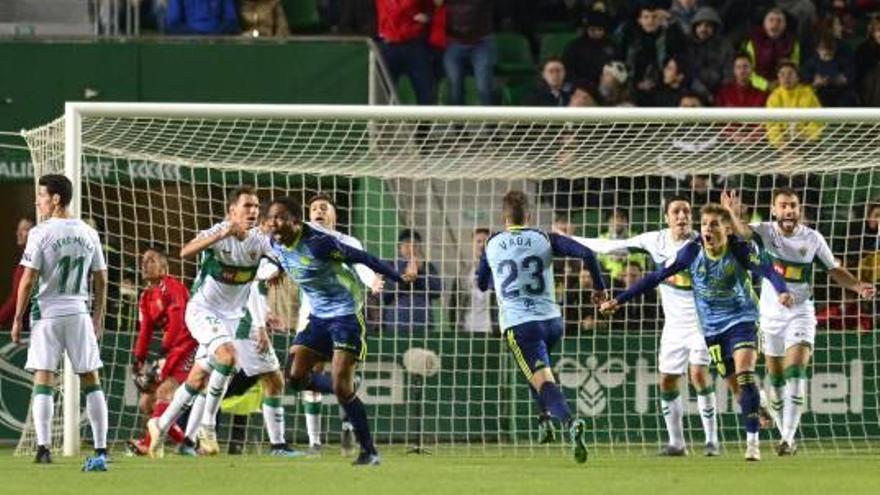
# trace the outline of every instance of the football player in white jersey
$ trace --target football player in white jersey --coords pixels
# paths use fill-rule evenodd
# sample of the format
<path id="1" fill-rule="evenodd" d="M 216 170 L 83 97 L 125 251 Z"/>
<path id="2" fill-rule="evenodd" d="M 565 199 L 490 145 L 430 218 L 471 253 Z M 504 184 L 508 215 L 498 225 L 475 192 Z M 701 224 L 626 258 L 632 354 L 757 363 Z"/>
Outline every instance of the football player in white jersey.
<path id="1" fill-rule="evenodd" d="M 336 204 L 328 194 L 319 193 L 309 199 L 307 204 L 310 222 L 322 228 L 345 244 L 358 249 L 364 249 L 362 244 L 357 238 L 336 231 L 337 215 Z M 315 454 L 319 453 L 321 449 L 321 409 L 322 393 L 304 389 L 301 393 L 304 406 L 307 430 L 310 446 L 310 453 Z M 354 268 L 361 282 L 375 294 L 380 293 L 384 287 L 384 279 L 363 264 L 357 264 Z M 355 451 L 353 428 L 344 416 L 344 412 L 340 411 L 342 415 L 342 426 L 341 447 L 344 455 L 352 455 Z M 310 302 L 305 294 L 301 292 L 301 303 L 296 331 L 300 332 L 306 329 L 311 308 Z"/>
<path id="2" fill-rule="evenodd" d="M 698 395 L 698 404 L 705 435 L 705 456 L 717 456 L 719 452 L 714 386 L 709 373 L 710 356 L 698 321 L 690 277 L 685 271 L 670 278 L 660 285 L 661 300 L 664 316 L 664 325 L 660 341 L 659 360 L 661 404 L 670 442 L 661 449 L 661 456 L 682 456 L 687 454 L 683 428 L 684 405 L 679 392 L 679 379 L 689 371 L 691 382 Z M 672 196 L 665 201 L 666 229 L 644 233 L 629 239 L 618 240 L 574 238 L 596 252 L 605 254 L 631 251 L 648 253 L 657 266 L 661 267 L 672 263 L 681 247 L 698 236 L 692 229 L 692 211 L 690 201 L 685 196 Z"/>
<path id="3" fill-rule="evenodd" d="M 153 418 L 147 422 L 151 437 L 150 453 L 153 458 L 163 456 L 164 435 L 169 427 L 205 386 L 206 375 L 208 391 L 202 416 L 202 433 L 200 437 L 200 448 L 203 453 L 213 455 L 219 451 L 215 429 L 216 416 L 226 388 L 236 368 L 236 353 L 233 341 L 236 330 L 245 314 L 246 303 L 262 257 L 271 253 L 269 241 L 256 225 L 259 214 L 259 199 L 253 186 L 241 186 L 231 192 L 227 199 L 227 215 L 225 220 L 201 232 L 181 249 L 180 256 L 184 259 L 201 254 L 198 271 L 186 312 L 187 327 L 200 346 L 197 362 L 183 387 L 178 388 L 169 406 L 160 418 Z"/>
<path id="4" fill-rule="evenodd" d="M 37 440 L 36 463 L 51 463 L 51 430 L 53 411 L 54 375 L 59 366 L 62 353 L 66 351 L 74 372 L 79 375 L 93 438 L 95 456 L 86 458 L 83 471 L 106 471 L 107 402 L 100 384 L 98 370 L 103 367 L 97 342 L 101 332 L 106 300 L 107 269 L 98 233 L 80 219 L 71 218 L 68 208 L 73 195 L 72 182 L 64 175 L 50 174 L 39 178 L 36 205 L 41 223 L 31 230 L 21 262 L 25 269 L 18 291 L 16 311 L 12 329 L 12 340 L 20 343 L 24 314 L 31 296 L 31 332 L 26 369 L 34 373 L 34 391 L 32 408 Z M 89 278 L 95 292 L 89 316 Z"/>
<path id="5" fill-rule="evenodd" d="M 737 233 L 747 239 L 753 239 L 761 249 L 762 255 L 768 257 L 775 270 L 784 277 L 795 302 L 791 310 L 778 304 L 774 290 L 767 280 L 762 281 L 760 304 L 760 325 L 768 375 L 770 412 L 782 437 L 775 451 L 781 456 L 796 454 L 795 438 L 806 394 L 807 368 L 812 354 L 817 324 L 812 289 L 813 264 L 817 263 L 828 272 L 829 278 L 842 288 L 855 292 L 864 298 L 872 298 L 875 294 L 874 286 L 859 280 L 836 261 L 826 241 L 821 233 L 801 223 L 802 210 L 798 194 L 790 188 L 780 188 L 773 192 L 771 212 L 775 221 L 746 224 L 738 217 L 741 201 L 736 191 L 723 191 L 721 204 L 731 213 Z"/>

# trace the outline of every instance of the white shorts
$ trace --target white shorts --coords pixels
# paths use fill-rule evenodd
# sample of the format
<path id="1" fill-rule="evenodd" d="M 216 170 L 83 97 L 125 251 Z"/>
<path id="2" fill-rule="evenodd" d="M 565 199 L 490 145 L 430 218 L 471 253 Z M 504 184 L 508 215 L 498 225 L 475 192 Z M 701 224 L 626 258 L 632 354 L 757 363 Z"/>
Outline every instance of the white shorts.
<path id="1" fill-rule="evenodd" d="M 664 327 L 661 337 L 659 355 L 659 370 L 662 374 L 675 375 L 683 375 L 687 373 L 688 365 L 709 366 L 710 359 L 704 336 L 698 328 L 688 328 Z"/>
<path id="2" fill-rule="evenodd" d="M 213 356 L 219 346 L 232 341 L 237 327 L 241 319 L 224 319 L 219 317 L 211 311 L 194 304 L 189 304 L 186 309 L 185 320 L 188 328 L 192 336 L 197 340 L 200 345 L 205 347 L 208 357 Z"/>
<path id="3" fill-rule="evenodd" d="M 817 323 L 814 307 L 810 305 L 806 308 L 798 308 L 797 312 L 792 311 L 788 317 L 760 318 L 760 331 L 762 335 L 763 353 L 768 356 L 779 357 L 785 355 L 786 350 L 794 346 L 804 344 L 814 347 Z"/>
<path id="4" fill-rule="evenodd" d="M 33 321 L 27 360 L 24 368 L 30 371 L 49 371 L 54 372 L 59 368 L 62 352 L 66 351 L 70 359 L 74 372 L 78 374 L 95 371 L 103 367 L 91 317 L 87 314 L 72 315 Z"/>
<path id="5" fill-rule="evenodd" d="M 257 350 L 257 342 L 252 339 L 236 339 L 232 341 L 236 350 L 236 359 L 237 367 L 242 370 L 249 377 L 261 375 L 274 372 L 280 370 L 280 364 L 274 349 L 270 346 L 268 350 L 262 353 Z"/>

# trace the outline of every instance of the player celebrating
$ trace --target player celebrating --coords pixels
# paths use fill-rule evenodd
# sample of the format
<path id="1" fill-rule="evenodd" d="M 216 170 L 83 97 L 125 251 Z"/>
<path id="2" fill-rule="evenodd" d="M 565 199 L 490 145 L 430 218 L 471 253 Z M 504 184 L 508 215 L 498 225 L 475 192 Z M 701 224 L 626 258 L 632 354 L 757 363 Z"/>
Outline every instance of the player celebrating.
<path id="1" fill-rule="evenodd" d="M 597 303 L 605 299 L 604 284 L 598 262 L 591 251 L 565 236 L 553 233 L 549 234 L 525 226 L 529 220 L 527 197 L 522 191 L 510 191 L 503 197 L 503 213 L 505 230 L 491 237 L 481 258 L 476 276 L 479 289 L 486 292 L 493 281 L 499 308 L 500 326 L 517 363 L 530 384 L 537 393 L 543 406 L 569 430 L 575 461 L 582 464 L 587 461 L 586 435 L 586 422 L 581 419 L 574 419 L 562 393 L 556 384 L 551 369 L 549 351 L 560 339 L 563 329 L 560 307 L 555 302 L 554 293 L 552 256 L 556 255 L 582 258 L 593 277 L 595 289 L 593 299 Z"/>
<path id="2" fill-rule="evenodd" d="M 361 450 L 354 465 L 377 465 L 381 461 L 372 440 L 365 409 L 354 390 L 354 373 L 357 362 L 363 360 L 366 350 L 364 338 L 365 326 L 363 319 L 363 296 L 353 274 L 344 264 L 362 264 L 397 281 L 402 281 L 400 275 L 388 265 L 368 253 L 351 247 L 301 220 L 301 207 L 289 197 L 274 199 L 269 209 L 269 219 L 273 230 L 272 248 L 282 267 L 297 284 L 311 303 L 308 328 L 296 335 L 293 348 L 294 356 L 290 379 L 296 390 L 325 390 L 332 389 L 352 425 Z M 326 382 L 326 376 L 313 372 L 314 365 L 332 358 L 332 388 Z"/>
<path id="3" fill-rule="evenodd" d="M 203 453 L 214 456 L 220 449 L 216 439 L 215 422 L 222 398 L 235 369 L 236 353 L 232 340 L 243 316 L 250 290 L 250 284 L 254 279 L 262 257 L 271 252 L 268 239 L 255 225 L 259 214 L 259 199 L 251 186 L 242 186 L 232 191 L 227 200 L 227 219 L 204 231 L 182 248 L 180 255 L 185 259 L 202 253 L 199 269 L 186 312 L 186 323 L 192 335 L 199 343 L 206 359 L 198 360 L 187 379 L 187 383 L 176 391 L 170 405 L 159 418 L 152 418 L 147 424 L 151 436 L 150 453 L 152 457 L 162 457 L 165 434 L 183 410 L 204 387 L 205 376 L 209 373 L 200 440 L 200 447 Z"/>
<path id="4" fill-rule="evenodd" d="M 815 230 L 801 224 L 801 207 L 797 193 L 788 187 L 774 191 L 771 211 L 775 221 L 747 225 L 739 219 L 740 199 L 736 191 L 722 192 L 722 203 L 733 218 L 735 230 L 746 239 L 754 239 L 778 273 L 784 276 L 795 303 L 789 310 L 778 303 L 770 283 L 765 280 L 762 284 L 760 303 L 760 325 L 770 388 L 770 410 L 781 435 L 776 451 L 779 456 L 796 454 L 795 438 L 806 394 L 807 369 L 812 353 L 817 322 L 810 283 L 812 278 L 812 265 L 818 262 L 836 284 L 865 298 L 875 297 L 875 288 L 870 284 L 862 282 L 838 264 L 823 236 Z"/>
<path id="5" fill-rule="evenodd" d="M 616 298 L 603 303 L 601 309 L 605 313 L 613 313 L 616 307 L 653 288 L 670 277 L 687 270 L 691 277 L 696 308 L 707 346 L 719 374 L 728 379 L 735 373 L 738 398 L 742 411 L 747 440 L 745 455 L 746 461 L 760 461 L 760 451 L 758 435 L 760 398 L 754 374 L 757 357 L 757 329 L 758 311 L 753 296 L 749 271 L 765 276 L 777 291 L 779 305 L 791 306 L 792 298 L 783 279 L 766 263 L 760 264 L 757 255 L 752 253 L 749 244 L 731 235 L 731 217 L 720 204 L 707 204 L 701 210 L 701 237 L 688 243 L 678 251 L 674 262 L 657 271 L 650 273 Z"/>
<path id="6" fill-rule="evenodd" d="M 189 292 L 178 279 L 168 274 L 168 260 L 163 249 L 153 246 L 144 250 L 141 263 L 142 276 L 147 286 L 143 292 L 139 304 L 139 331 L 133 352 L 135 361 L 132 366 L 135 375 L 142 372 L 154 331 L 158 329 L 163 332 L 161 346 L 164 362 L 157 380 L 158 386 L 154 391 L 155 403 L 151 409 L 151 417 L 158 419 L 167 408 L 176 389 L 184 383 L 192 367 L 198 344 L 187 329 L 185 322 L 185 312 Z M 199 417 L 191 414 L 186 431 L 192 436 L 187 437 L 177 424 L 171 424 L 168 435 L 179 445 L 178 452 L 183 455 L 195 455 L 194 435 L 200 421 Z M 150 442 L 148 431 L 143 440 L 134 443 L 135 452 L 144 455 Z"/>
<path id="7" fill-rule="evenodd" d="M 79 375 L 86 402 L 86 410 L 92 431 L 95 456 L 86 458 L 83 471 L 106 471 L 106 440 L 108 424 L 108 412 L 105 396 L 101 388 L 98 371 L 103 365 L 97 343 L 101 328 L 106 302 L 107 270 L 98 233 L 81 220 L 72 218 L 68 210 L 73 194 L 73 185 L 64 175 L 48 174 L 39 178 L 36 204 L 40 218 L 45 220 L 31 230 L 21 262 L 25 269 L 18 289 L 16 310 L 11 335 L 13 342 L 20 343 L 24 316 L 35 285 L 38 284 L 31 310 L 31 336 L 25 368 L 34 372 L 33 416 L 37 440 L 36 463 L 51 463 L 51 426 L 54 409 L 53 400 L 54 377 L 62 352 L 67 352 L 74 372 Z M 89 317 L 89 273 L 94 291 L 91 319 Z"/>
<path id="8" fill-rule="evenodd" d="M 670 442 L 660 451 L 663 456 L 682 456 L 687 454 L 683 429 L 684 406 L 679 393 L 679 380 L 689 369 L 691 382 L 695 389 L 705 435 L 705 456 L 719 456 L 715 393 L 708 369 L 710 360 L 705 341 L 701 332 L 695 306 L 690 276 L 687 271 L 681 271 L 660 283 L 661 300 L 664 316 L 664 325 L 660 340 L 659 359 L 661 403 Z M 692 230 L 692 209 L 689 200 L 682 196 L 672 196 L 665 201 L 666 229 L 641 234 L 626 240 L 613 240 L 574 238 L 597 253 L 612 254 L 630 251 L 647 252 L 658 268 L 672 263 L 679 249 L 699 236 Z"/>
<path id="9" fill-rule="evenodd" d="M 337 215 L 336 206 L 331 197 L 323 193 L 319 193 L 309 199 L 307 203 L 311 223 L 322 227 L 342 243 L 359 250 L 363 249 L 362 243 L 354 237 L 336 231 Z M 310 445 L 310 450 L 314 453 L 320 452 L 321 444 L 321 419 L 320 412 L 322 397 L 320 393 L 305 389 L 301 394 L 304 404 L 306 424 Z M 375 275 L 374 271 L 362 264 L 358 264 L 353 267 L 360 281 L 376 295 L 384 289 L 384 279 Z M 341 410 L 343 415 L 341 447 L 345 456 L 353 452 L 354 447 L 353 428 Z M 297 333 L 306 329 L 311 311 L 311 305 L 307 296 L 302 298 L 297 326 Z M 316 371 L 320 371 L 321 365 L 317 366 Z"/>

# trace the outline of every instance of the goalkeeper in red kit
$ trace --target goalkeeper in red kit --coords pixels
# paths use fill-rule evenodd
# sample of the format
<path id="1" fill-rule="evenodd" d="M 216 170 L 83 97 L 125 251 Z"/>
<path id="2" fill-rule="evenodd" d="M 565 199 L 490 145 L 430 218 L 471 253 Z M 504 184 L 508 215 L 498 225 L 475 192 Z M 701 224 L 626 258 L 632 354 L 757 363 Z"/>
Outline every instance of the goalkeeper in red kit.
<path id="1" fill-rule="evenodd" d="M 133 372 L 142 395 L 141 400 L 142 409 L 152 417 L 159 417 L 167 407 L 175 391 L 185 380 L 192 367 L 198 343 L 191 335 L 186 326 L 184 319 L 189 292 L 179 280 L 168 274 L 167 256 L 161 248 L 149 247 L 142 253 L 141 272 L 146 285 L 139 302 L 139 332 L 133 351 L 134 358 Z M 180 446 L 178 452 L 184 455 L 195 455 L 195 437 L 201 415 L 201 403 L 193 407 L 186 433 L 176 423 L 169 431 L 169 437 Z M 156 330 L 162 331 L 161 348 L 163 362 L 157 376 L 145 367 L 151 341 Z M 149 444 L 149 432 L 144 438 L 130 443 L 130 450 L 137 455 L 145 455 Z"/>

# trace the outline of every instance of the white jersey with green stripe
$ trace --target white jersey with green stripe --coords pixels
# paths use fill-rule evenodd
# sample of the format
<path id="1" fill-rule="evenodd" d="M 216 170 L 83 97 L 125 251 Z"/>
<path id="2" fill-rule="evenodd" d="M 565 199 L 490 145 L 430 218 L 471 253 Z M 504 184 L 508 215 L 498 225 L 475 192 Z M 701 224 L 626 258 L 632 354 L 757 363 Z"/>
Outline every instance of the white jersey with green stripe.
<path id="1" fill-rule="evenodd" d="M 51 218 L 39 224 L 30 231 L 20 264 L 38 272 L 38 285 L 32 301 L 31 319 L 53 318 L 71 315 L 88 313 L 89 289 L 88 277 L 91 273 L 107 269 L 98 233 L 89 225 L 78 219 Z"/>
<path id="2" fill-rule="evenodd" d="M 325 233 L 334 237 L 343 243 L 356 249 L 363 250 L 363 244 L 356 238 L 337 231 L 332 231 L 324 228 L 318 224 L 308 221 L 308 225 L 318 231 Z M 300 291 L 300 306 L 296 330 L 298 332 L 304 330 L 308 324 L 308 318 L 311 313 L 311 303 L 309 298 L 305 292 Z M 355 264 L 354 270 L 361 282 L 368 288 L 372 286 L 376 276 L 372 269 L 362 264 Z M 345 263 L 345 268 L 352 268 Z"/>
<path id="3" fill-rule="evenodd" d="M 786 236 L 779 228 L 776 222 L 763 222 L 750 225 L 762 255 L 771 263 L 775 271 L 784 277 L 790 293 L 795 301 L 795 306 L 790 310 L 780 305 L 775 291 L 769 281 L 763 279 L 761 288 L 760 311 L 763 318 L 784 318 L 792 312 L 805 311 L 812 313 L 813 307 L 812 290 L 813 264 L 819 264 L 822 269 L 829 270 L 839 266 L 822 234 L 813 229 L 799 224 L 791 236 Z"/>
<path id="4" fill-rule="evenodd" d="M 250 288 L 244 315 L 241 320 L 236 330 L 235 339 L 256 339 L 259 333 L 259 328 L 266 328 L 269 311 L 268 298 L 268 282 L 264 280 L 255 280 L 250 283 Z"/>
<path id="5" fill-rule="evenodd" d="M 194 304 L 206 309 L 223 319 L 235 319 L 243 316 L 250 290 L 250 283 L 255 279 L 260 260 L 264 256 L 271 256 L 271 249 L 268 237 L 257 228 L 251 228 L 243 240 L 230 236 L 216 242 L 201 252 L 198 273 L 192 289 L 189 304 Z M 198 238 L 208 237 L 227 227 L 228 222 L 221 222 L 199 233 Z"/>
<path id="6" fill-rule="evenodd" d="M 611 240 L 574 237 L 574 239 L 595 252 L 605 254 L 629 252 L 643 252 L 648 254 L 658 268 L 672 264 L 679 250 L 690 241 L 698 237 L 695 232 L 691 232 L 686 239 L 678 240 L 674 239 L 668 228 L 637 235 L 628 239 Z M 679 329 L 683 331 L 699 331 L 699 320 L 695 304 L 690 273 L 686 270 L 667 278 L 659 286 L 664 317 L 664 331 Z"/>

